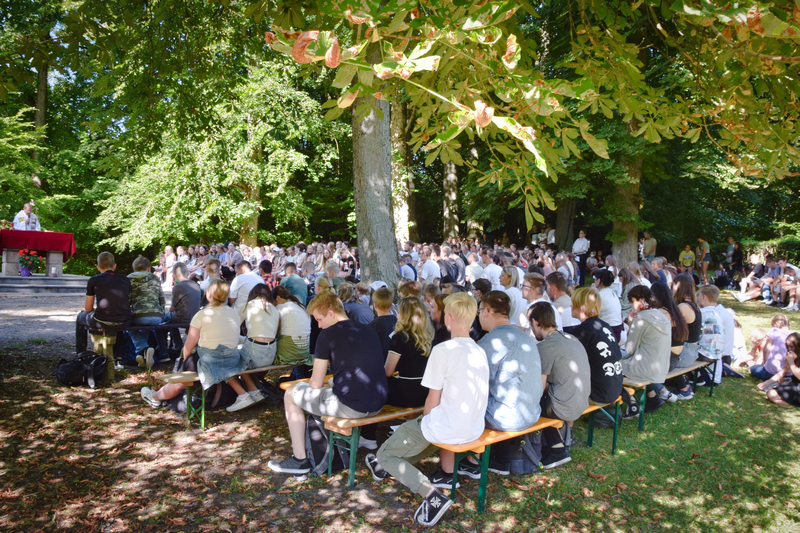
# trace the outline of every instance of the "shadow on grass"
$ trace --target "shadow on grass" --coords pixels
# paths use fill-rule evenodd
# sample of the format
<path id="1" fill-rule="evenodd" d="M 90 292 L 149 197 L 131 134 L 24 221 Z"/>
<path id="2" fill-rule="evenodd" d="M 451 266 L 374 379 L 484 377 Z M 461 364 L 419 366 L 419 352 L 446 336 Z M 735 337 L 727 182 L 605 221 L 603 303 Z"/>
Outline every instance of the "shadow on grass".
<path id="1" fill-rule="evenodd" d="M 207 531 L 378 531 L 414 529 L 412 518 L 420 499 L 395 482 L 375 483 L 364 466 L 362 450 L 359 456 L 356 488 L 342 486 L 343 474 L 300 482 L 267 470 L 266 461 L 291 453 L 282 407 L 254 408 L 238 413 L 213 412 L 209 430 L 186 429 L 182 418 L 167 410 L 152 410 L 139 397 L 140 386 L 160 384 L 155 377 L 135 373 L 110 388 L 95 391 L 58 386 L 51 373 L 58 354 L 31 357 L 8 349 L 0 353 L 4 362 L 0 377 L 0 527 L 6 530 L 128 531 L 132 530 Z M 652 530 L 709 531 L 795 530 L 800 527 L 795 509 L 786 508 L 797 496 L 799 455 L 794 437 L 800 425 L 797 410 L 768 405 L 752 380 L 726 380 L 710 399 L 703 387 L 692 401 L 671 404 L 647 416 L 646 431 L 639 433 L 633 420 L 622 423 L 617 456 L 610 454 L 611 430 L 596 430 L 594 448 L 585 448 L 586 424 L 578 421 L 572 462 L 545 474 L 505 477 L 490 475 L 486 514 L 475 514 L 478 481 L 463 479 L 456 503 L 444 518 L 439 530 L 480 531 L 509 530 L 648 531 Z M 423 471 L 434 470 L 433 459 L 422 465 Z"/>

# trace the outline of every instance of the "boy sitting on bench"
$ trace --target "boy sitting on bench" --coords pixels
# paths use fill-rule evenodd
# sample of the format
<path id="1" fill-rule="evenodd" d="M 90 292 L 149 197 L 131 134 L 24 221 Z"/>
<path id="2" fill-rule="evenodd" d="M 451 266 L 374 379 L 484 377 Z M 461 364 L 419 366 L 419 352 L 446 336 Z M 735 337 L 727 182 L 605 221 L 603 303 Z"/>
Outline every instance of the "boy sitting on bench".
<path id="1" fill-rule="evenodd" d="M 321 330 L 316 343 L 312 375 L 308 383 L 302 382 L 288 389 L 285 394 L 285 413 L 291 437 L 293 454 L 282 461 L 268 461 L 268 467 L 275 472 L 302 475 L 311 471 L 311 464 L 306 455 L 305 440 L 306 423 L 305 412 L 320 416 L 329 416 L 358 419 L 377 415 L 383 408 L 388 391 L 380 340 L 374 330 L 369 326 L 347 318 L 342 303 L 333 292 L 322 291 L 310 303 L 307 310 L 317 321 Z M 333 375 L 331 387 L 323 387 L 329 364 Z"/>
<path id="2" fill-rule="evenodd" d="M 76 319 L 76 353 L 80 354 L 87 350 L 87 332 L 91 329 L 100 329 L 104 326 L 128 326 L 131 321 L 131 312 L 129 300 L 131 282 L 127 277 L 114 273 L 116 266 L 114 256 L 109 252 L 101 252 L 97 258 L 97 268 L 100 273 L 90 278 L 87 284 L 85 304 L 85 310 L 80 312 Z M 95 300 L 98 305 L 94 309 Z"/>
<path id="3" fill-rule="evenodd" d="M 421 384 L 429 389 L 424 411 L 421 417 L 403 424 L 379 449 L 377 455 L 367 454 L 367 465 L 376 480 L 384 480 L 389 473 L 411 490 L 424 498 L 414 517 L 420 525 L 434 526 L 453 502 L 437 490 L 436 485 L 450 487 L 454 465 L 454 453 L 440 449 L 441 466 L 428 478 L 412 465 L 437 451 L 437 447 L 430 443 L 459 444 L 470 442 L 480 437 L 484 429 L 484 416 L 488 404 L 489 370 L 485 352 L 468 336 L 477 310 L 477 301 L 467 293 L 455 293 L 445 298 L 444 323 L 451 333 L 451 339 L 435 346 L 431 352 Z"/>

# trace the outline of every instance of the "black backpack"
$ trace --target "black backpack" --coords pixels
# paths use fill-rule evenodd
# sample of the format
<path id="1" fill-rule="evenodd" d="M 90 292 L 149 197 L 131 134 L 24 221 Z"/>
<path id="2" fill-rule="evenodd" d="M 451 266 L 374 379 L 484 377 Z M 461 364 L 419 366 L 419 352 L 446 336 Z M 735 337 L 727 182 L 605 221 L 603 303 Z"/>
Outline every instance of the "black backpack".
<path id="1" fill-rule="evenodd" d="M 69 361 L 62 358 L 56 365 L 55 370 L 55 374 L 58 381 L 63 384 L 69 386 L 82 386 L 87 385 L 94 390 L 97 385 L 105 380 L 109 362 L 107 356 L 90 351 L 85 351 L 80 354 L 74 359 Z"/>
<path id="2" fill-rule="evenodd" d="M 325 428 L 321 418 L 315 415 L 309 415 L 307 419 L 306 437 L 305 442 L 307 456 L 311 462 L 312 468 L 309 476 L 321 476 L 327 473 L 328 466 L 329 436 L 329 431 Z M 349 463 L 349 451 L 338 446 L 334 446 L 334 454 L 332 466 L 332 472 L 338 472 L 344 469 Z M 344 444 L 345 441 L 340 441 L 339 444 Z"/>

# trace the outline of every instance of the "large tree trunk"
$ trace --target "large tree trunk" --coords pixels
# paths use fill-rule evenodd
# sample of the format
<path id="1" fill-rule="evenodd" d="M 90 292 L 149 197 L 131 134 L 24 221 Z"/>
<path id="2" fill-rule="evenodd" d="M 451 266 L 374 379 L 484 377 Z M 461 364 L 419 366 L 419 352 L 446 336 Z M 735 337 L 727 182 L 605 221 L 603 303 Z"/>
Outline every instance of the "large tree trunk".
<path id="1" fill-rule="evenodd" d="M 37 71 L 37 86 L 35 110 L 34 120 L 37 144 L 41 145 L 44 138 L 44 130 L 46 122 L 46 111 L 48 86 L 47 82 L 48 72 L 48 64 L 44 61 L 36 65 Z M 35 186 L 40 189 L 42 188 L 42 182 L 39 176 L 34 173 L 31 177 Z M 31 157 L 35 160 L 39 161 L 39 150 L 34 149 Z"/>
<path id="2" fill-rule="evenodd" d="M 556 225 L 555 243 L 559 250 L 571 250 L 571 246 L 574 240 L 574 217 L 576 209 L 576 199 L 574 198 L 563 198 L 558 201 L 556 213 L 557 220 Z"/>
<path id="3" fill-rule="evenodd" d="M 242 225 L 241 232 L 241 239 L 244 244 L 251 247 L 257 245 L 257 235 L 259 214 L 257 211 L 255 214 L 245 220 Z M 260 185 L 253 183 L 255 184 L 247 184 L 244 193 L 244 200 L 248 201 L 251 200 L 260 201 Z"/>
<path id="4" fill-rule="evenodd" d="M 399 101 L 391 104 L 391 130 L 392 154 L 391 166 L 392 170 L 393 192 L 392 198 L 395 228 L 395 236 L 399 246 L 409 240 L 409 184 L 411 173 L 408 165 L 410 148 L 407 143 L 406 133 L 407 109 L 405 102 Z"/>
<path id="5" fill-rule="evenodd" d="M 445 239 L 451 237 L 457 237 L 459 233 L 458 200 L 457 196 L 458 192 L 458 181 L 457 168 L 455 163 L 451 161 L 443 165 L 443 194 L 444 198 L 443 205 L 443 235 Z"/>
<path id="6" fill-rule="evenodd" d="M 361 279 L 367 283 L 382 280 L 394 290 L 400 278 L 392 208 L 391 147 L 389 114 L 390 107 L 388 102 L 369 96 L 357 98 L 352 106 L 354 193 L 361 273 Z M 382 110 L 383 118 L 379 118 L 374 109 L 362 120 L 358 122 L 356 110 L 363 104 L 369 104 Z"/>
<path id="7" fill-rule="evenodd" d="M 613 223 L 612 237 L 613 247 L 613 254 L 620 269 L 633 261 L 638 262 L 638 241 L 637 220 L 642 201 L 639 191 L 641 182 L 643 159 L 639 156 L 627 156 L 622 158 L 622 163 L 626 169 L 627 177 L 625 182 L 617 184 L 614 192 L 617 216 Z M 638 121 L 634 119 L 626 125 L 630 136 L 640 127 Z"/>

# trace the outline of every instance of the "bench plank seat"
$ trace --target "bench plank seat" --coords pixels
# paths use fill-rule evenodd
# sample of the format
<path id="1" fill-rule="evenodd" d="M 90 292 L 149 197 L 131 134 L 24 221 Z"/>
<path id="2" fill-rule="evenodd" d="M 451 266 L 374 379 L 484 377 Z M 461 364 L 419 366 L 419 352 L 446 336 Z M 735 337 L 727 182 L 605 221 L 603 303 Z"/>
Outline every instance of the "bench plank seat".
<path id="1" fill-rule="evenodd" d="M 422 414 L 424 407 L 408 408 L 385 405 L 379 414 L 369 417 L 358 419 L 341 418 L 329 416 L 322 416 L 321 419 L 325 424 L 325 428 L 344 435 L 349 435 L 354 427 L 360 427 L 387 421 L 403 417 L 414 416 Z"/>
<path id="2" fill-rule="evenodd" d="M 187 427 L 191 426 L 193 417 L 198 420 L 201 429 L 205 430 L 205 402 L 206 390 L 201 390 L 201 408 L 195 409 L 191 401 L 193 384 L 199 382 L 199 377 L 197 372 L 185 371 L 183 372 L 163 374 L 156 377 L 169 384 L 177 384 L 181 383 L 186 384 L 186 394 L 187 400 L 186 405 Z M 248 374 L 293 368 L 293 365 L 275 365 L 245 370 L 239 374 Z"/>
<path id="3" fill-rule="evenodd" d="M 709 385 L 709 397 L 713 396 L 713 390 L 715 385 L 713 377 L 716 372 L 717 364 L 719 364 L 718 360 L 711 362 L 698 360 L 686 367 L 675 368 L 667 374 L 666 379 L 671 379 L 684 374 L 695 371 L 701 368 L 708 366 L 713 365 L 711 382 Z M 635 381 L 626 377 L 623 381 L 623 385 L 635 389 L 641 389 L 641 394 L 639 400 L 640 413 L 639 414 L 639 423 L 638 427 L 639 431 L 643 431 L 644 427 L 644 421 L 646 397 L 646 387 L 653 383 L 648 381 Z M 696 392 L 697 386 L 697 374 L 694 374 L 694 389 Z"/>

